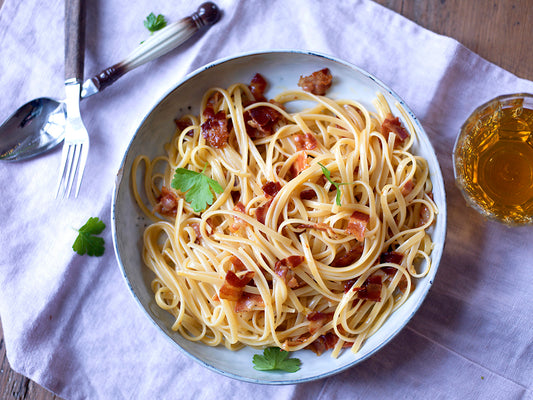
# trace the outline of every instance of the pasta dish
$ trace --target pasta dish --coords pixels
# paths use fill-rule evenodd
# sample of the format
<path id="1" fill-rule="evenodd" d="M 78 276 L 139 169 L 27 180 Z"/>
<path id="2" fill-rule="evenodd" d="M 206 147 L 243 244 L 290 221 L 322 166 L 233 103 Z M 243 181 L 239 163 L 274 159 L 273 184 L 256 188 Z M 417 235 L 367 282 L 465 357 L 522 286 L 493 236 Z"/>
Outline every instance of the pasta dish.
<path id="1" fill-rule="evenodd" d="M 133 191 L 138 205 L 154 221 L 145 230 L 143 238 L 143 261 L 155 274 L 152 287 L 157 305 L 174 316 L 173 329 L 189 340 L 236 350 L 244 346 L 264 347 L 275 346 L 287 351 L 309 349 L 318 354 L 331 350 L 334 358 L 346 347 L 355 352 L 409 296 L 419 278 L 427 274 L 431 267 L 432 240 L 428 232 L 437 215 L 427 161 L 409 151 L 416 140 L 415 128 L 399 104 L 400 117 L 394 116 L 384 96 L 378 93 L 371 109 L 352 99 L 333 99 L 325 95 L 334 81 L 329 70 L 324 69 L 302 77 L 293 90 L 287 90 L 270 99 L 265 98 L 267 80 L 257 73 L 249 84 L 237 83 L 227 88 L 210 88 L 203 96 L 199 115 L 185 115 L 176 121 L 176 131 L 160 157 L 138 156 L 133 165 Z"/>

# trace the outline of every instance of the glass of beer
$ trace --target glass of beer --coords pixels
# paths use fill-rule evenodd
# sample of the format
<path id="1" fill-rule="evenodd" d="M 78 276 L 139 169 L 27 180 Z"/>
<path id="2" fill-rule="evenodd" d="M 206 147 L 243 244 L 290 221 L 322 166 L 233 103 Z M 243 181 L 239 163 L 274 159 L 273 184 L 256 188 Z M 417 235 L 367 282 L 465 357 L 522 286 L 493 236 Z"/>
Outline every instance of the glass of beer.
<path id="1" fill-rule="evenodd" d="M 468 204 L 489 218 L 511 225 L 533 224 L 533 94 L 520 93 L 500 96 L 478 107 L 470 116 L 463 125 L 455 143 L 453 157 L 455 179 Z"/>

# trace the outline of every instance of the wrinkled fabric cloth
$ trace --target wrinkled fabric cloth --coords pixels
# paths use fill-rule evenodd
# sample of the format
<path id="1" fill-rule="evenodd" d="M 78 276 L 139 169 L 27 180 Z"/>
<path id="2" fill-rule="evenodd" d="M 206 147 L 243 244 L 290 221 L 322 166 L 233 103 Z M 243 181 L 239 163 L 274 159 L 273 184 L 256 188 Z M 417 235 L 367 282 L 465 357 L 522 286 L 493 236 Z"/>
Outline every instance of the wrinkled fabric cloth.
<path id="1" fill-rule="evenodd" d="M 533 399 L 533 272 L 533 228 L 525 227 L 510 228 L 486 220 L 469 207 L 454 184 L 451 153 L 460 125 L 475 107 L 498 94 L 533 91 L 533 83 L 519 78 L 479 57 L 451 38 L 438 35 L 369 0 L 349 0 L 341 2 L 295 0 L 291 1 L 217 0 L 224 16 L 215 26 L 174 51 L 125 75 L 111 87 L 81 103 L 81 111 L 92 144 L 79 198 L 60 201 L 53 200 L 61 147 L 37 158 L 17 163 L 0 162 L 0 249 L 0 311 L 8 358 L 12 367 L 65 399 L 195 399 L 232 398 L 274 399 L 417 398 L 442 399 Z M 421 120 L 437 153 L 446 183 L 448 207 L 448 229 L 446 246 L 433 287 L 415 317 L 390 343 L 369 359 L 337 375 L 308 383 L 284 386 L 268 386 L 242 382 L 211 372 L 187 357 L 156 329 L 133 299 L 120 272 L 113 251 L 110 219 L 112 194 L 116 173 L 133 132 L 154 103 L 188 72 L 217 59 L 249 51 L 272 49 L 299 49 L 320 52 L 346 60 L 371 73 L 397 92 Z M 64 2 L 55 0 L 5 0 L 0 15 L 0 122 L 26 101 L 42 96 L 64 98 Z M 86 78 L 125 58 L 149 34 L 142 22 L 150 12 L 163 13 L 172 22 L 192 13 L 198 5 L 187 1 L 140 1 L 114 0 L 87 2 Z M 103 234 L 106 245 L 104 257 L 77 256 L 71 249 L 78 228 L 92 215 L 108 224 Z"/>

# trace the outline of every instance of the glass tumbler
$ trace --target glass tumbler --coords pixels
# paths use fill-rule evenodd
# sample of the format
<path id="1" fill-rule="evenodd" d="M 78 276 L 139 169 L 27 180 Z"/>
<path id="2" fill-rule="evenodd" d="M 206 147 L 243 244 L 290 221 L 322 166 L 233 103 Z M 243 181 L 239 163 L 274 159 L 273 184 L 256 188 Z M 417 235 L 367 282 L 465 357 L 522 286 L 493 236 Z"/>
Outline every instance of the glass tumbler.
<path id="1" fill-rule="evenodd" d="M 468 204 L 485 216 L 508 225 L 529 224 L 533 222 L 533 94 L 519 93 L 500 96 L 478 107 L 463 124 L 454 146 L 453 160 L 455 180 Z"/>

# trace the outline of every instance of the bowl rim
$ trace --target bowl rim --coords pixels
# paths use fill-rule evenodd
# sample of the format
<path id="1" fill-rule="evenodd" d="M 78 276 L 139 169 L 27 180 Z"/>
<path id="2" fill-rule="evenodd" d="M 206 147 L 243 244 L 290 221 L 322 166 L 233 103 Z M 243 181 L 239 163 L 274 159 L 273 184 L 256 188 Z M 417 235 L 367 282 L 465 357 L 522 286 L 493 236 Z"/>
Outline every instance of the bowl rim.
<path id="1" fill-rule="evenodd" d="M 148 110 L 140 121 L 134 125 L 133 133 L 122 158 L 115 180 L 111 201 L 111 221 L 113 245 L 116 259 L 123 278 L 132 296 L 145 315 L 164 337 L 183 354 L 208 369 L 224 376 L 246 382 L 269 385 L 288 385 L 309 382 L 332 376 L 344 371 L 368 359 L 392 341 L 406 326 L 418 311 L 432 287 L 444 250 L 447 233 L 447 196 L 441 167 L 433 145 L 421 123 L 411 109 L 399 95 L 381 80 L 358 66 L 331 55 L 309 50 L 287 49 L 274 49 L 243 52 L 217 59 L 197 68 L 175 82 L 149 106 Z M 152 317 L 135 292 L 126 272 L 118 246 L 116 219 L 116 202 L 119 189 L 124 173 L 125 163 L 133 142 L 142 126 L 158 106 L 162 102 L 176 90 L 190 79 L 207 70 L 232 61 L 252 56 L 267 56 L 277 54 L 295 54 L 322 58 L 344 66 L 361 74 L 375 82 L 384 92 L 388 92 L 404 109 L 411 119 L 412 123 L 416 126 L 415 130 L 423 133 L 427 140 L 428 152 L 435 161 L 434 172 L 430 175 L 432 180 L 438 180 L 442 189 L 442 204 L 439 208 L 438 216 L 442 228 L 443 239 L 438 252 L 431 255 L 432 265 L 432 277 L 427 283 L 427 288 L 413 306 L 408 316 L 399 323 L 396 329 L 388 334 L 382 342 L 366 354 L 350 363 L 346 364 L 323 373 L 308 377 L 293 379 L 288 375 L 286 380 L 262 380 L 243 376 L 217 368 L 184 349 L 165 332 Z"/>

